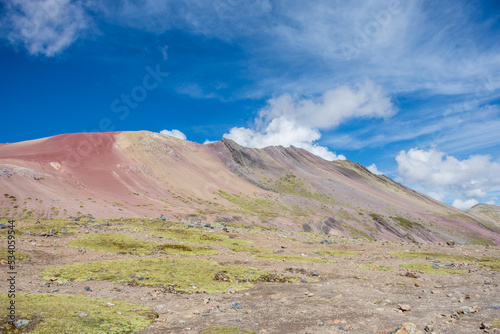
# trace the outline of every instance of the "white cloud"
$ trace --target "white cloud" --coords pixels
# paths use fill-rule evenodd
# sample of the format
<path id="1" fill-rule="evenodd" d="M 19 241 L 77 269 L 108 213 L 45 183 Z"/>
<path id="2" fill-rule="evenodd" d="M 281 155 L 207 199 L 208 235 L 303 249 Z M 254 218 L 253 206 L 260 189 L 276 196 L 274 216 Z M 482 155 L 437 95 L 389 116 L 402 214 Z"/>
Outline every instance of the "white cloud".
<path id="1" fill-rule="evenodd" d="M 479 203 L 476 199 L 470 199 L 463 201 L 459 199 L 455 199 L 452 204 L 452 206 L 461 210 L 466 210 Z"/>
<path id="2" fill-rule="evenodd" d="M 390 117 L 396 113 L 396 108 L 392 103 L 390 97 L 385 94 L 380 86 L 375 85 L 370 81 L 366 81 L 353 87 L 344 85 L 334 89 L 328 90 L 318 98 L 302 98 L 294 99 L 291 95 L 286 94 L 268 101 L 268 106 L 259 112 L 259 114 L 263 121 L 275 118 L 284 115 L 293 117 L 299 122 L 317 129 L 330 129 L 336 127 L 342 122 L 348 119 L 366 117 Z"/>
<path id="3" fill-rule="evenodd" d="M 176 129 L 172 129 L 174 130 L 163 130 L 159 132 L 162 134 L 164 134 L 173 137 L 183 140 L 187 140 L 187 138 L 185 134 L 180 131 Z"/>
<path id="4" fill-rule="evenodd" d="M 490 155 L 473 155 L 466 159 L 460 160 L 452 156 L 448 156 L 444 153 L 434 148 L 427 150 L 413 148 L 408 151 L 400 151 L 396 158 L 398 165 L 398 179 L 402 182 L 412 185 L 414 185 L 431 196 L 436 193 L 440 194 L 440 198 L 455 199 L 456 206 L 465 206 L 479 199 L 487 197 L 489 193 L 500 189 L 500 164 L 491 160 Z"/>
<path id="5" fill-rule="evenodd" d="M 263 148 L 268 146 L 281 145 L 287 147 L 291 145 L 304 149 L 325 159 L 330 161 L 335 160 L 344 160 L 346 157 L 330 152 L 327 148 L 314 143 L 316 140 L 320 139 L 321 135 L 318 130 L 305 126 L 301 126 L 294 120 L 287 119 L 283 116 L 272 120 L 263 130 L 259 131 L 241 127 L 233 127 L 228 134 L 224 134 L 224 138 L 233 140 L 242 146 L 258 148 Z"/>
<path id="6" fill-rule="evenodd" d="M 212 144 L 210 143 L 214 143 L 217 141 L 211 141 L 207 139 L 203 142 L 203 145 Z"/>
<path id="7" fill-rule="evenodd" d="M 116 24 L 132 27 L 160 34 L 170 29 L 178 29 L 187 30 L 194 33 L 225 39 L 229 39 L 235 36 L 251 34 L 257 27 L 261 28 L 257 21 L 273 8 L 268 0 L 241 1 L 237 0 L 217 0 L 213 1 L 199 0 L 192 0 L 188 1 L 178 0 L 163 1 L 151 0 L 138 1 L 132 0 L 117 1 L 104 1 L 96 3 L 95 7 L 106 14 L 109 19 Z"/>
<path id="8" fill-rule="evenodd" d="M 9 30 L 5 37 L 15 46 L 22 44 L 30 54 L 35 55 L 41 54 L 50 57 L 61 52 L 71 45 L 79 36 L 83 31 L 89 27 L 90 20 L 80 2 L 72 2 L 69 0 L 11 0 L 6 7 L 6 12 L 1 24 Z"/>
<path id="9" fill-rule="evenodd" d="M 291 145 L 305 149 L 327 160 L 345 159 L 345 156 L 333 153 L 327 147 L 321 146 L 316 142 L 321 138 L 321 130 L 333 129 L 346 120 L 354 118 L 363 118 L 388 117 L 393 115 L 396 110 L 389 97 L 385 95 L 381 88 L 369 81 L 367 81 L 354 87 L 342 86 L 327 91 L 319 97 L 303 98 L 295 98 L 287 94 L 268 100 L 267 106 L 260 110 L 253 129 L 238 127 L 233 128 L 224 137 L 235 141 L 244 146 L 260 148 L 273 145 L 291 146 Z"/>
<path id="10" fill-rule="evenodd" d="M 372 173 L 376 175 L 384 175 L 384 173 L 380 172 L 377 167 L 373 162 L 371 165 L 366 168 Z"/>

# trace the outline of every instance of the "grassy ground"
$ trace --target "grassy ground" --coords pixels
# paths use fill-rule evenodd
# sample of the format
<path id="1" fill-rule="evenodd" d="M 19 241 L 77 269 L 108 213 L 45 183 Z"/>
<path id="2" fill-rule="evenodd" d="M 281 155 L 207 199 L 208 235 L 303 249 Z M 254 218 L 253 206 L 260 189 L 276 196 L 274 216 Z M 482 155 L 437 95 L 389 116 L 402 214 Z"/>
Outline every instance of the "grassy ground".
<path id="1" fill-rule="evenodd" d="M 17 261 L 20 261 L 25 259 L 29 259 L 30 257 L 26 254 L 22 252 L 17 251 L 16 250 L 14 254 L 16 262 Z M 11 256 L 13 255 L 9 253 L 7 249 L 0 249 L 0 261 L 3 260 L 7 261 L 9 260 L 9 256 Z"/>
<path id="2" fill-rule="evenodd" d="M 265 253 L 269 254 L 274 253 L 274 251 L 270 249 L 259 248 L 247 246 L 239 245 L 232 245 L 228 247 L 231 251 L 238 252 L 248 252 L 252 253 L 265 254 Z"/>
<path id="3" fill-rule="evenodd" d="M 202 292 L 213 293 L 226 291 L 230 287 L 240 290 L 245 290 L 254 286 L 254 282 L 261 280 L 269 275 L 274 275 L 270 272 L 249 267 L 230 265 L 221 265 L 215 261 L 187 258 L 136 258 L 134 259 L 119 260 L 85 263 L 77 263 L 73 265 L 49 268 L 40 274 L 43 280 L 50 280 L 55 277 L 58 281 L 86 281 L 90 278 L 97 280 L 107 280 L 115 282 L 128 282 L 139 285 L 158 286 L 170 286 L 176 291 L 191 293 Z"/>
<path id="4" fill-rule="evenodd" d="M 58 220 L 54 221 L 44 221 L 40 223 L 36 224 L 20 225 L 16 224 L 15 227 L 16 234 L 16 238 L 22 238 L 27 236 L 28 234 L 33 235 L 39 235 L 44 233 L 48 234 L 61 235 L 64 229 L 67 235 L 73 235 L 78 232 L 79 223 L 69 220 Z M 0 230 L 0 239 L 4 239 L 7 237 L 8 229 L 3 229 L 5 230 Z"/>
<path id="5" fill-rule="evenodd" d="M 185 242 L 196 244 L 206 244 L 229 245 L 248 245 L 253 243 L 251 241 L 236 239 L 232 239 L 226 235 L 211 233 L 207 233 L 201 230 L 192 228 L 187 229 L 181 228 L 172 228 L 168 229 L 161 229 L 150 232 L 153 235 L 168 239 Z"/>
<path id="6" fill-rule="evenodd" d="M 98 234 L 92 234 L 81 236 L 78 240 L 73 240 L 67 243 L 68 246 L 106 252 L 113 252 L 123 254 L 148 255 L 157 252 L 169 254 L 207 255 L 218 254 L 218 252 L 207 247 L 194 246 L 177 244 L 163 244 L 159 243 L 136 240 L 130 236 L 119 234 L 106 234 L 100 233 Z"/>
<path id="7" fill-rule="evenodd" d="M 321 255 L 336 257 L 344 256 L 355 257 L 353 256 L 358 256 L 360 255 L 356 253 L 351 251 L 347 251 L 329 250 L 319 250 L 314 252 L 317 253 Z"/>
<path id="8" fill-rule="evenodd" d="M 36 334 L 71 333 L 131 333 L 139 331 L 153 322 L 156 317 L 155 313 L 148 307 L 129 303 L 116 299 L 94 298 L 83 296 L 71 295 L 16 293 L 16 313 L 17 319 L 25 319 L 31 322 L 24 332 Z M 21 333 L 21 331 L 10 325 L 6 318 L 2 318 L 0 324 L 0 333 Z M 0 294 L 1 305 L 8 305 L 9 301 L 6 294 Z"/>

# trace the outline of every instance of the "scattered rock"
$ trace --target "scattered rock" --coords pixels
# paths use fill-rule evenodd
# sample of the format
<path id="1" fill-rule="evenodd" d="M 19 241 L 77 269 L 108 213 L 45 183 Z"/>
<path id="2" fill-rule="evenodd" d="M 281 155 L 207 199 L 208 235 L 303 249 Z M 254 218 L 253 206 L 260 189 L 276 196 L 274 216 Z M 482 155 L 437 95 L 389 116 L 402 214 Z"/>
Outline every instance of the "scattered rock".
<path id="1" fill-rule="evenodd" d="M 456 311 L 456 313 L 461 314 L 469 314 L 476 313 L 476 310 L 472 307 L 466 306 L 462 306 L 460 310 Z"/>
<path id="2" fill-rule="evenodd" d="M 486 329 L 488 330 L 493 328 L 493 326 L 491 324 L 487 323 L 483 323 L 485 322 L 481 323 L 480 328 L 481 329 Z"/>
<path id="3" fill-rule="evenodd" d="M 429 332 L 429 333 L 434 331 L 434 326 L 432 325 L 426 325 L 424 328 L 425 332 Z"/>
<path id="4" fill-rule="evenodd" d="M 231 294 L 235 294 L 239 291 L 238 290 L 232 287 L 230 288 L 228 288 L 227 293 Z"/>
<path id="5" fill-rule="evenodd" d="M 243 308 L 240 304 L 235 302 L 231 302 L 230 306 L 232 309 L 239 310 L 243 309 Z"/>
<path id="6" fill-rule="evenodd" d="M 30 321 L 25 319 L 21 319 L 16 321 L 15 320 L 14 324 L 17 329 L 22 329 L 28 327 L 30 323 Z"/>
<path id="7" fill-rule="evenodd" d="M 405 275 L 404 273 L 404 276 L 417 279 L 417 278 L 421 277 L 415 272 L 409 271 L 406 271 Z"/>
<path id="8" fill-rule="evenodd" d="M 7 229 L 7 225 L 4 224 L 0 224 L 0 229 Z"/>
<path id="9" fill-rule="evenodd" d="M 399 309 L 403 311 L 403 312 L 407 312 L 411 311 L 411 306 L 407 304 L 398 304 Z"/>
<path id="10" fill-rule="evenodd" d="M 91 288 L 89 286 L 85 286 L 87 287 L 84 287 L 84 290 L 91 292 L 92 292 Z"/>
<path id="11" fill-rule="evenodd" d="M 308 281 L 303 278 L 302 277 L 300 282 L 303 283 L 308 283 Z"/>
<path id="12" fill-rule="evenodd" d="M 378 334 L 421 334 L 421 333 L 417 328 L 415 324 L 411 323 L 407 322 L 409 323 L 404 323 L 392 329 L 382 331 Z"/>
<path id="13" fill-rule="evenodd" d="M 326 239 L 324 240 L 323 240 L 319 243 L 322 244 L 332 244 L 332 241 Z"/>
<path id="14" fill-rule="evenodd" d="M 83 312 L 82 312 L 78 314 L 78 317 L 83 318 L 88 316 L 89 315 Z"/>

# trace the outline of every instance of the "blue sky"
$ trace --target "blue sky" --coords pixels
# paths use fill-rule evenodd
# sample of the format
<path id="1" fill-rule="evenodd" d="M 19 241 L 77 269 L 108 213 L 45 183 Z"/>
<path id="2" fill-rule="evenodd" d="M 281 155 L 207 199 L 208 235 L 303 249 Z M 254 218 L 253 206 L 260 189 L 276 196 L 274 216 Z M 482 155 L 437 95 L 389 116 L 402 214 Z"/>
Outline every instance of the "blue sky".
<path id="1" fill-rule="evenodd" d="M 48 0 L 11 0 L 0 4 L 0 78 L 2 120 L 1 143 L 21 141 L 71 132 L 122 130 L 147 130 L 168 133 L 200 143 L 230 138 L 245 146 L 292 145 L 305 148 L 329 160 L 346 158 L 360 163 L 447 203 L 463 209 L 479 202 L 500 204 L 500 5 L 497 1 L 404 1 L 398 0 L 358 1 L 194 0 L 146 1 Z"/>

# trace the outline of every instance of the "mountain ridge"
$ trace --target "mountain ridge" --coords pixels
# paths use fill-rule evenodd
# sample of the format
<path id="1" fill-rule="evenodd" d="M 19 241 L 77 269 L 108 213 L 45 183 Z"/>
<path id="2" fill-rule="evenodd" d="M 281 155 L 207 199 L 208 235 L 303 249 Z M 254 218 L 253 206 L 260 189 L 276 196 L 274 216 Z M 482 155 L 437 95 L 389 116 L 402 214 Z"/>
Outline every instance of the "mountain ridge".
<path id="1" fill-rule="evenodd" d="M 385 176 L 375 175 L 359 164 L 347 160 L 327 161 L 305 150 L 295 147 L 272 146 L 261 149 L 247 148 L 225 138 L 218 142 L 203 145 L 148 131 L 87 133 L 66 134 L 17 143 L 0 145 L 0 186 L 5 190 L 0 199 L 0 215 L 21 219 L 34 219 L 42 217 L 92 216 L 100 218 L 125 217 L 157 217 L 162 215 L 172 220 L 182 220 L 189 216 L 204 220 L 237 217 L 243 222 L 257 224 L 269 224 L 281 228 L 394 241 L 438 242 L 449 240 L 464 243 L 500 243 L 500 228 L 487 217 L 456 209 L 404 186 Z"/>

